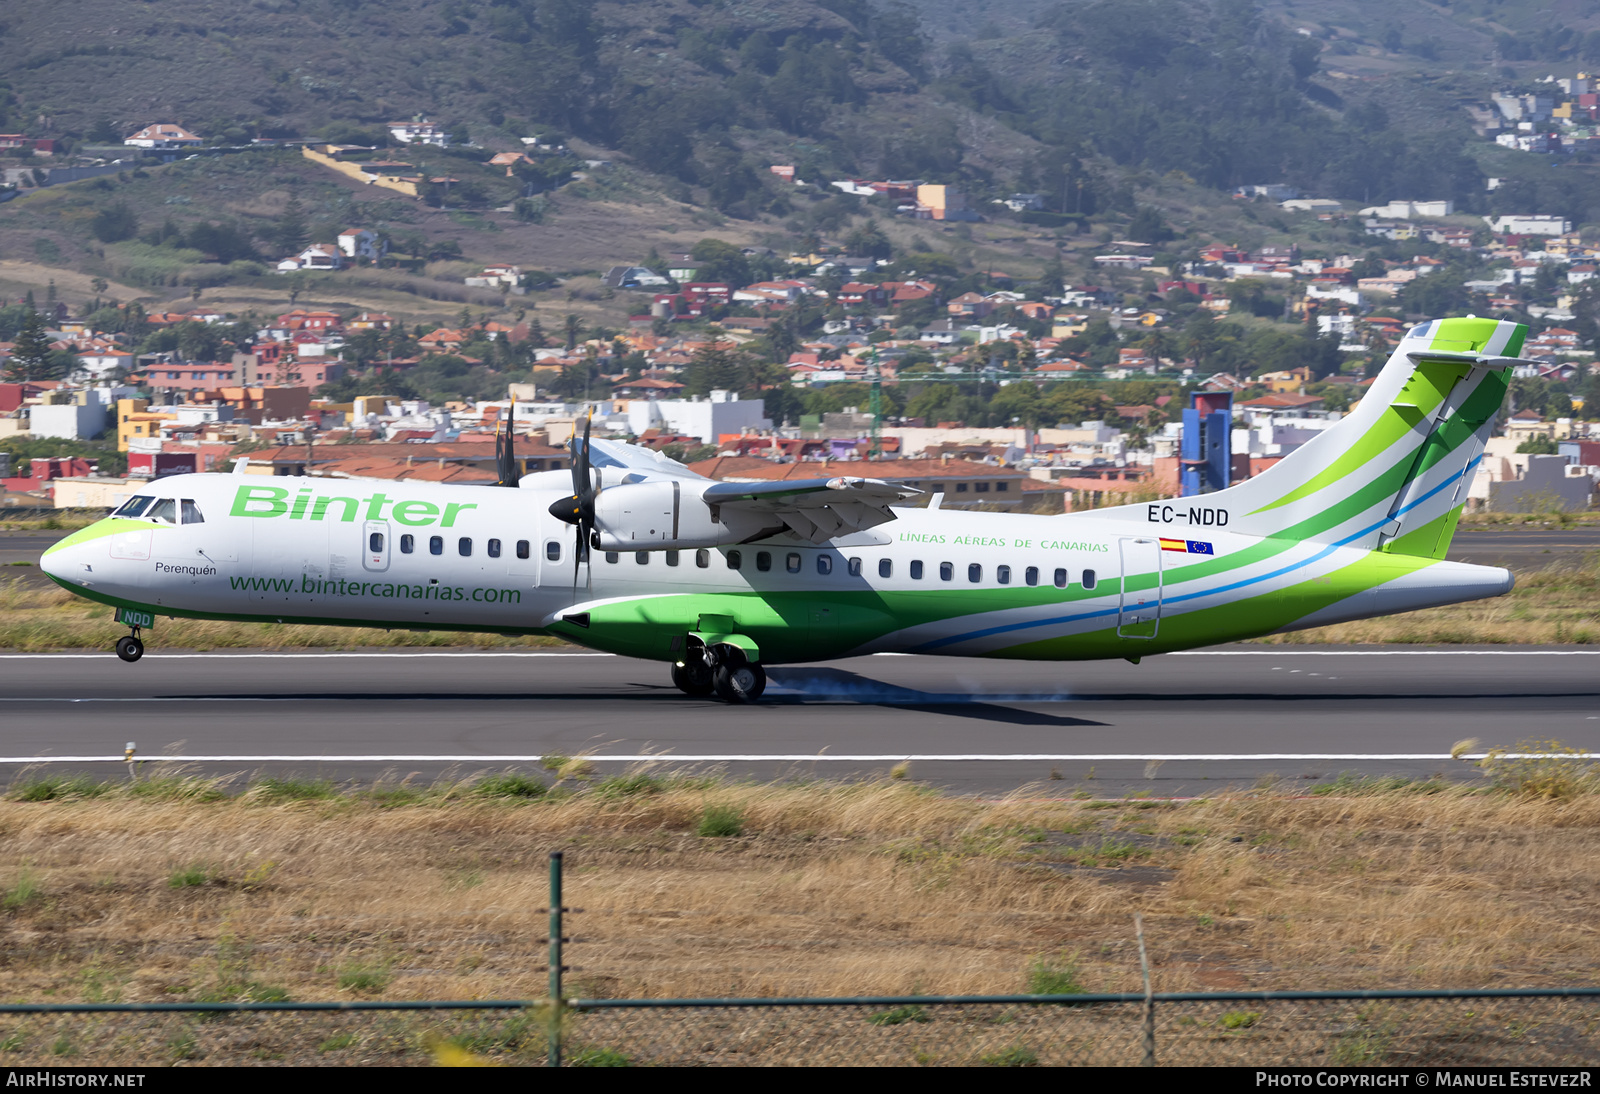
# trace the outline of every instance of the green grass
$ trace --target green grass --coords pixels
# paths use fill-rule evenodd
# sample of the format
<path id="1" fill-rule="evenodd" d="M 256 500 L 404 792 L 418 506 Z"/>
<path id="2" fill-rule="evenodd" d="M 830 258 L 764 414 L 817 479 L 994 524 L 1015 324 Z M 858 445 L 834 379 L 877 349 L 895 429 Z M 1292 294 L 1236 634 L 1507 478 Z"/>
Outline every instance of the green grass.
<path id="1" fill-rule="evenodd" d="M 980 1057 L 980 1062 L 987 1066 L 1002 1067 L 1028 1067 L 1039 1066 L 1039 1058 L 1037 1052 L 1025 1045 L 1019 1043 Z"/>
<path id="2" fill-rule="evenodd" d="M 253 782 L 251 786 L 252 795 L 264 801 L 324 800 L 339 796 L 339 789 L 332 780 L 289 777 L 283 778 L 270 777 Z"/>
<path id="3" fill-rule="evenodd" d="M 614 1049 L 599 1047 L 583 1047 L 566 1055 L 564 1060 L 569 1066 L 582 1067 L 631 1067 L 632 1064 L 628 1057 Z"/>
<path id="4" fill-rule="evenodd" d="M 320 1043 L 317 1048 L 318 1053 L 325 1053 L 341 1050 L 352 1046 L 357 1043 L 359 1039 L 357 1033 L 346 1031 L 337 1034 Z"/>
<path id="5" fill-rule="evenodd" d="M 1080 968 L 1075 956 L 1059 955 L 1055 957 L 1037 957 L 1029 964 L 1026 993 L 1037 995 L 1059 995 L 1084 994 L 1087 990 L 1080 981 Z"/>
<path id="6" fill-rule="evenodd" d="M 607 778 L 594 785 L 594 792 L 601 797 L 627 797 L 659 793 L 667 788 L 667 781 L 659 776 L 641 772 L 637 772 Z"/>
<path id="7" fill-rule="evenodd" d="M 528 775 L 518 772 L 507 772 L 500 774 L 488 776 L 478 781 L 471 792 L 476 796 L 490 798 L 534 799 L 544 796 L 548 789 L 544 783 Z"/>
<path id="8" fill-rule="evenodd" d="M 904 1005 L 890 1010 L 873 1013 L 866 1018 L 869 1024 L 880 1026 L 892 1026 L 908 1023 L 927 1023 L 931 1018 L 925 1007 L 918 1005 Z"/>
<path id="9" fill-rule="evenodd" d="M 0 894 L 0 907 L 8 911 L 21 910 L 39 902 L 44 894 L 37 875 L 30 869 L 25 867 L 20 870 L 15 885 Z"/>
<path id="10" fill-rule="evenodd" d="M 713 805 L 706 808 L 702 814 L 697 825 L 696 834 L 702 837 L 736 837 L 742 835 L 744 830 L 744 817 L 738 809 L 727 805 Z"/>
<path id="11" fill-rule="evenodd" d="M 168 883 L 170 888 L 176 889 L 204 887 L 216 883 L 224 883 L 227 877 L 210 865 L 199 863 L 194 863 L 174 870 L 169 876 Z"/>
<path id="12" fill-rule="evenodd" d="M 14 800 L 26 802 L 40 802 L 71 798 L 94 798 L 106 794 L 114 788 L 114 783 L 96 780 L 86 775 L 47 775 L 27 782 L 13 783 L 7 795 Z"/>
<path id="13" fill-rule="evenodd" d="M 1249 1011 L 1237 1011 L 1224 1014 L 1220 1023 L 1224 1029 L 1232 1031 L 1247 1029 L 1258 1023 L 1263 1015 L 1259 1012 Z"/>
<path id="14" fill-rule="evenodd" d="M 388 965 L 370 965 L 364 964 L 347 967 L 337 975 L 337 983 L 340 989 L 363 993 L 380 993 L 393 979 L 392 971 Z"/>
<path id="15" fill-rule="evenodd" d="M 1350 796 L 1380 794 L 1400 792 L 1423 794 L 1439 793 L 1447 789 L 1448 784 L 1435 780 L 1416 780 L 1401 776 L 1363 776 L 1346 770 L 1329 782 L 1315 784 L 1308 789 L 1310 793 L 1317 796 Z"/>

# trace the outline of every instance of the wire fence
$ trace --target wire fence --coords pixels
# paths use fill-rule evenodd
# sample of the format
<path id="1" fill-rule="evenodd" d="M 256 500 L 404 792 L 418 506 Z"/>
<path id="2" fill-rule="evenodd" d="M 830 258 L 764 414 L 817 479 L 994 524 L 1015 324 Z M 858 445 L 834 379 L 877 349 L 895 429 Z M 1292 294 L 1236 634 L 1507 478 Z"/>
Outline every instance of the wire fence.
<path id="1" fill-rule="evenodd" d="M 104 1063 L 126 1066 L 202 1062 L 424 1064 L 462 1053 L 504 1064 L 591 1066 L 1135 1066 L 1592 1066 L 1600 1057 L 1600 989 L 1531 989 L 1496 991 L 1177 993 L 1107 995 L 742 999 L 570 1000 L 558 1008 L 542 1001 L 12 1005 L 0 1007 L 0 1051 L 18 1065 Z"/>
<path id="2" fill-rule="evenodd" d="M 485 1060 L 516 1065 L 665 1066 L 947 1065 L 951 1066 L 1168 1065 L 1370 1067 L 1415 1066 L 1589 1066 L 1600 1060 L 1600 988 L 1301 992 L 1152 992 L 1141 945 L 1144 993 L 810 998 L 592 999 L 567 997 L 563 985 L 564 915 L 560 854 L 551 855 L 548 955 L 549 996 L 534 1000 L 296 1002 L 264 1000 L 250 984 L 235 985 L 256 1001 L 0 1004 L 0 1064 L 16 1066 L 111 1064 L 121 1067 L 182 1063 L 415 1064 Z"/>

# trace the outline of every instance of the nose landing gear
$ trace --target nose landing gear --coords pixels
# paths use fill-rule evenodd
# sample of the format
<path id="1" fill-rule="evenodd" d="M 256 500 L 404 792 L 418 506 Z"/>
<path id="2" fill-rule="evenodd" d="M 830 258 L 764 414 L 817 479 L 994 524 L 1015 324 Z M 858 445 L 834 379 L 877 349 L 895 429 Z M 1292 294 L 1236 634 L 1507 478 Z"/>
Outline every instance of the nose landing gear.
<path id="1" fill-rule="evenodd" d="M 140 637 L 142 628 L 154 627 L 154 613 L 126 608 L 118 608 L 114 616 L 115 621 L 130 626 L 131 634 L 118 639 L 114 647 L 117 656 L 124 661 L 130 663 L 138 661 L 144 655 L 144 645 Z"/>
<path id="2" fill-rule="evenodd" d="M 138 634 L 138 628 L 134 628 L 134 633 L 118 639 L 114 647 L 117 656 L 126 662 L 132 663 L 137 661 L 144 655 L 144 645 Z"/>

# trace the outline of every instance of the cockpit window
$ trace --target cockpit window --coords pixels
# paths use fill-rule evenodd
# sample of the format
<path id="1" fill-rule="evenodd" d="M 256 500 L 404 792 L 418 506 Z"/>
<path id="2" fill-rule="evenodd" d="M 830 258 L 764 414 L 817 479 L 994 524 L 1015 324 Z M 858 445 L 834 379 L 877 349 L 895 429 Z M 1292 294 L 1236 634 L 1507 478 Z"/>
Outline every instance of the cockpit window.
<path id="1" fill-rule="evenodd" d="M 178 524 L 178 512 L 176 499 L 167 498 L 158 500 L 145 516 L 149 520 L 175 525 Z"/>
<path id="2" fill-rule="evenodd" d="M 204 523 L 204 519 L 195 502 L 191 499 L 181 499 L 182 523 L 186 525 Z"/>
<path id="3" fill-rule="evenodd" d="M 138 517 L 146 510 L 155 499 L 150 496 L 136 496 L 129 499 L 112 514 L 116 516 L 131 518 Z"/>

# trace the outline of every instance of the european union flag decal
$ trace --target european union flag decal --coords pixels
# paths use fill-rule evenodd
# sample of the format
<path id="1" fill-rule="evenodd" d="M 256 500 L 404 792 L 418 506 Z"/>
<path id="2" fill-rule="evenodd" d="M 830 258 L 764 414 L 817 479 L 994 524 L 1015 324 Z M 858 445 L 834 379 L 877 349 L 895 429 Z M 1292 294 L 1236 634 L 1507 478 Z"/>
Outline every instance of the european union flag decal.
<path id="1" fill-rule="evenodd" d="M 1187 553 L 1196 554 L 1211 555 L 1215 554 L 1211 542 L 1187 540 L 1186 545 Z"/>

